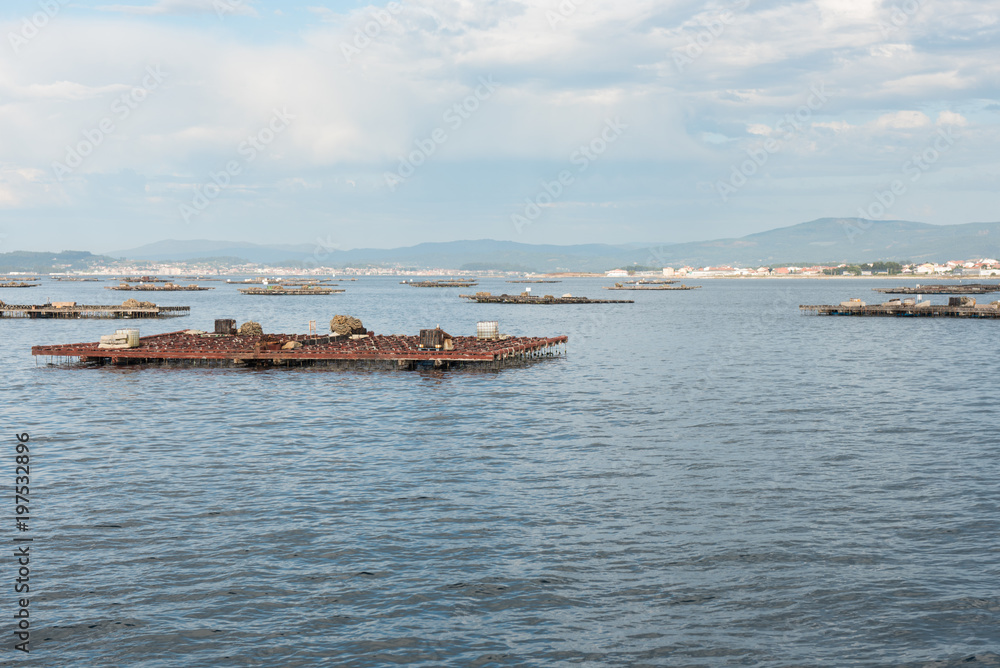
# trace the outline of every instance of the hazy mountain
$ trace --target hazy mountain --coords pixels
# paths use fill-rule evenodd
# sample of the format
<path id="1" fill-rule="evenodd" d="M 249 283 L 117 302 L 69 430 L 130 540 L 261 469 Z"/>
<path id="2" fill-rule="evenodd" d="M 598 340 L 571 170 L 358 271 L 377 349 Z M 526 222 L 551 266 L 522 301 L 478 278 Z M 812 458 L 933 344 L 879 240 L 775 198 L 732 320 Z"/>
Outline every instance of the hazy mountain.
<path id="1" fill-rule="evenodd" d="M 290 245 L 261 245 L 248 242 L 216 241 L 208 240 L 164 240 L 135 248 L 105 253 L 111 257 L 160 262 L 198 260 L 199 259 L 225 257 L 240 258 L 250 262 L 273 264 L 288 260 L 304 260 L 313 254 L 314 247 L 308 244 Z"/>
<path id="2" fill-rule="evenodd" d="M 329 250 L 320 245 L 266 245 L 200 240 L 182 241 L 168 240 L 132 249 L 112 252 L 108 255 L 138 260 L 161 261 L 185 261 L 225 255 L 243 258 L 249 261 L 274 265 L 294 263 L 335 267 L 377 265 L 399 265 L 418 268 L 459 268 L 465 265 L 513 266 L 537 271 L 580 270 L 602 271 L 609 266 L 633 262 L 643 252 L 609 245 L 593 244 L 568 246 L 523 244 L 516 242 L 487 240 L 423 243 L 415 246 L 392 249 Z"/>
<path id="3" fill-rule="evenodd" d="M 634 264 L 658 266 L 759 265 L 796 262 L 807 263 L 869 262 L 879 260 L 941 261 L 977 257 L 1000 257 L 1000 223 L 972 223 L 946 226 L 906 221 L 871 221 L 854 218 L 825 218 L 737 238 L 665 245 L 643 248 L 632 244 L 617 246 L 601 244 L 562 245 L 539 245 L 505 241 L 486 240 L 427 243 L 392 249 L 329 250 L 315 245 L 260 245 L 242 242 L 208 241 L 164 241 L 130 250 L 117 251 L 108 255 L 138 260 L 177 261 L 233 255 L 254 262 L 278 265 L 292 262 L 333 267 L 379 265 L 421 268 L 460 268 L 464 266 L 516 267 L 538 271 L 600 271 Z"/>
<path id="4" fill-rule="evenodd" d="M 111 262 L 112 258 L 105 256 L 94 255 L 86 251 L 65 251 L 57 253 L 45 252 L 16 251 L 5 253 L 0 253 L 0 272 L 29 272 L 43 274 L 71 271 L 85 271 L 95 266 Z"/>
<path id="5" fill-rule="evenodd" d="M 944 226 L 905 221 L 872 221 L 854 218 L 824 218 L 788 227 L 775 229 L 738 238 L 668 245 L 650 249 L 650 255 L 660 263 L 669 265 L 686 264 L 696 265 L 717 264 L 762 265 L 785 262 L 868 262 L 878 260 L 942 261 L 975 257 L 1000 257 L 1000 223 L 974 223 Z"/>

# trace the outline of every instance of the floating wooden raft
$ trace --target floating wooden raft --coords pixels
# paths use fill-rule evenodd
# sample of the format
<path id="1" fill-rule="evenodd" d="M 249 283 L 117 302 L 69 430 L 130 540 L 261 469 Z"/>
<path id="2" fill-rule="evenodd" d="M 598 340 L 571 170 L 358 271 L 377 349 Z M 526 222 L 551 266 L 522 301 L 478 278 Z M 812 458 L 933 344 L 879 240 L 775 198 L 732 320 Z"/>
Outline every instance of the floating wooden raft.
<path id="1" fill-rule="evenodd" d="M 640 279 L 638 280 L 632 280 L 623 282 L 627 285 L 664 285 L 673 284 L 677 282 L 673 280 L 662 279 L 654 280 Z"/>
<path id="2" fill-rule="evenodd" d="M 339 285 L 338 284 L 329 280 L 322 280 L 318 281 L 308 280 L 284 280 L 276 283 L 274 285 L 283 286 L 299 287 L 306 286 L 322 286 L 326 287 Z"/>
<path id="3" fill-rule="evenodd" d="M 300 287 L 272 287 L 267 287 L 238 289 L 241 294 L 256 295 L 280 296 L 299 295 L 327 295 L 335 293 L 344 293 L 345 289 L 336 289 L 325 287 L 312 287 L 308 286 Z"/>
<path id="4" fill-rule="evenodd" d="M 496 369 L 523 364 L 539 358 L 564 355 L 568 337 L 510 337 L 505 339 L 481 340 L 476 337 L 452 337 L 452 350 L 421 350 L 419 336 L 330 336 L 270 334 L 250 336 L 174 332 L 139 338 L 139 347 L 110 350 L 98 348 L 99 342 L 32 347 L 32 355 L 98 364 L 170 364 L 188 366 L 330 366 L 344 368 L 414 369 L 423 367 L 442 368 L 452 367 Z"/>
<path id="5" fill-rule="evenodd" d="M 0 284 L 0 288 L 24 288 L 37 287 L 40 283 L 14 282 L 4 282 Z"/>
<path id="6" fill-rule="evenodd" d="M 943 284 L 938 285 L 926 285 L 914 287 L 872 288 L 877 292 L 887 294 L 984 294 L 1000 292 L 1000 284 L 957 284 L 953 285 Z"/>
<path id="7" fill-rule="evenodd" d="M 331 279 L 280 279 L 259 277 L 241 280 L 226 279 L 226 284 L 243 285 L 264 284 L 266 280 L 268 285 L 302 285 L 331 284 L 335 285 Z M 221 279 L 208 279 L 211 280 L 223 280 Z"/>
<path id="8" fill-rule="evenodd" d="M 124 283 L 170 283 L 172 279 L 160 278 L 153 276 L 127 276 L 116 279 L 108 279 L 111 280 L 117 280 Z"/>
<path id="9" fill-rule="evenodd" d="M 609 290 L 621 290 L 644 291 L 665 291 L 688 290 L 700 289 L 702 286 L 690 286 L 682 285 L 678 286 L 670 285 L 655 285 L 637 284 L 629 285 L 615 284 L 615 286 L 605 286 L 604 289 Z"/>
<path id="10" fill-rule="evenodd" d="M 873 305 L 868 305 L 858 302 L 854 304 L 843 303 L 839 305 L 800 305 L 800 309 L 806 311 L 814 311 L 821 315 L 852 316 L 910 317 L 984 318 L 991 319 L 1000 319 L 1000 305 L 977 305 L 969 306 L 931 305 L 928 301 L 915 304 L 901 304 L 897 303 Z"/>
<path id="11" fill-rule="evenodd" d="M 215 287 L 204 286 L 200 286 L 193 284 L 186 286 L 176 285 L 171 283 L 167 283 L 161 286 L 147 283 L 143 283 L 134 286 L 126 284 L 121 284 L 117 286 L 105 286 L 105 289 L 124 291 L 196 291 L 211 290 Z"/>
<path id="12" fill-rule="evenodd" d="M 0 318 L 22 318 L 45 319 L 52 318 L 75 319 L 134 319 L 175 317 L 189 315 L 190 306 L 156 306 L 148 307 L 113 305 L 88 305 L 56 306 L 52 304 L 36 305 L 17 305 L 0 303 Z"/>
<path id="13" fill-rule="evenodd" d="M 473 295 L 460 295 L 460 297 L 468 299 L 477 303 L 529 304 L 598 304 L 621 303 L 634 303 L 633 300 L 596 300 L 583 297 L 557 297 L 550 295 L 543 296 L 517 295 L 493 295 L 487 292 Z"/>
<path id="14" fill-rule="evenodd" d="M 453 280 L 455 281 L 446 280 L 444 281 L 425 281 L 411 282 L 405 281 L 401 283 L 415 287 L 438 288 L 461 287 L 473 287 L 477 285 L 477 282 L 473 280 Z"/>

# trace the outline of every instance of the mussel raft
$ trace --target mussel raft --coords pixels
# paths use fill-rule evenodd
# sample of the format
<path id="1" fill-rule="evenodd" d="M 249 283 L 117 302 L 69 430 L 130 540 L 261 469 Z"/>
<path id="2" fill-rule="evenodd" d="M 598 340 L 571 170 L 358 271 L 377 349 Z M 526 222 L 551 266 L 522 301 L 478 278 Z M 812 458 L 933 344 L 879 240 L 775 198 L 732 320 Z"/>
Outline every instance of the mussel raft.
<path id="1" fill-rule="evenodd" d="M 565 355 L 568 336 L 483 339 L 472 336 L 451 337 L 440 330 L 423 330 L 419 336 L 365 334 L 348 336 L 340 335 L 291 334 L 225 335 L 186 330 L 138 338 L 137 347 L 111 349 L 101 348 L 99 342 L 38 346 L 31 348 L 32 355 L 57 361 L 95 365 L 133 365 L 137 364 L 212 367 L 291 367 L 324 366 L 348 369 L 372 369 L 467 368 L 498 369 L 522 365 L 539 359 Z M 427 347 L 426 340 L 437 333 L 443 345 Z"/>

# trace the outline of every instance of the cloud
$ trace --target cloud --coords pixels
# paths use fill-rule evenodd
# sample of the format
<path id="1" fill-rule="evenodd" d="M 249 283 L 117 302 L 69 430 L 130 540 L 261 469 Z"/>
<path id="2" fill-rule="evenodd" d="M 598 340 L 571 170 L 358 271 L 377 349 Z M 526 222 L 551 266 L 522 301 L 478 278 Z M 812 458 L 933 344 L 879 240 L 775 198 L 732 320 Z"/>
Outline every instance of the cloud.
<path id="1" fill-rule="evenodd" d="M 856 127 L 845 121 L 831 121 L 829 122 L 817 122 L 812 124 L 812 127 L 829 129 L 835 133 L 842 133 L 849 132 L 856 129 Z"/>
<path id="2" fill-rule="evenodd" d="M 153 5 L 108 5 L 98 6 L 97 9 L 102 11 L 151 16 L 156 15 L 180 15 L 209 13 L 221 16 L 230 14 L 248 16 L 257 16 L 257 12 L 252 8 L 247 0 L 157 0 Z"/>
<path id="3" fill-rule="evenodd" d="M 118 93 L 130 90 L 131 86 L 124 84 L 113 84 L 101 86 L 91 86 L 69 81 L 60 81 L 47 84 L 32 84 L 8 90 L 9 97 L 27 99 L 34 98 L 43 99 L 41 98 L 75 101 L 98 98 L 111 93 Z"/>
<path id="4" fill-rule="evenodd" d="M 936 122 L 937 125 L 955 125 L 964 127 L 968 125 L 968 122 L 966 118 L 960 114 L 949 111 L 942 111 L 938 116 Z"/>
<path id="5" fill-rule="evenodd" d="M 919 111 L 905 110 L 882 115 L 871 124 L 875 129 L 908 129 L 924 127 L 931 125 L 931 119 L 926 115 Z"/>
<path id="6" fill-rule="evenodd" d="M 7 164 L 0 164 L 0 208 L 34 207 L 46 202 L 52 203 L 53 199 L 66 203 L 59 190 L 52 182 L 49 174 L 42 170 L 34 168 L 17 167 Z"/>
<path id="7" fill-rule="evenodd" d="M 282 204 L 294 210 L 293 190 L 314 198 L 313 211 L 330 211 L 330 200 L 381 194 L 385 202 L 458 192 L 481 208 L 531 194 L 595 137 L 607 118 L 619 117 L 630 126 L 624 137 L 587 171 L 602 190 L 595 202 L 612 196 L 650 202 L 649 207 L 707 199 L 694 185 L 725 178 L 751 147 L 771 136 L 782 148 L 742 193 L 802 192 L 794 183 L 821 184 L 832 173 L 848 179 L 894 172 L 905 157 L 923 148 L 934 125 L 964 125 L 961 141 L 946 160 L 991 166 L 990 149 L 997 148 L 996 115 L 970 109 L 991 109 L 1000 67 L 995 62 L 996 25 L 973 2 L 924 3 L 905 25 L 884 36 L 878 26 L 889 19 L 892 2 L 404 1 L 390 13 L 386 5 L 292 12 L 264 36 L 266 21 L 249 34 L 149 19 L 152 16 L 217 13 L 216 0 L 148 0 L 142 4 L 112 4 L 97 18 L 70 10 L 51 22 L 20 56 L 0 51 L 0 154 L 12 169 L 42 170 L 44 177 L 31 181 L 11 172 L 4 181 L 7 202 L 80 202 L 112 189 L 101 176 L 128 173 L 168 205 L 239 155 L 240 143 L 261 130 L 275 108 L 287 108 L 296 120 L 239 177 L 212 215 L 241 200 Z M 70 178 L 50 185 L 61 199 L 38 187 L 52 167 L 104 119 L 111 116 L 115 127 Z M 444 128 L 447 138 L 394 200 L 379 186 L 401 157 Z M 162 65 L 169 78 L 124 119 L 111 111 L 115 99 L 137 86 L 147 65 Z M 456 128 L 445 119 L 475 91 L 480 77 L 492 77 L 500 85 Z M 790 137 L 781 121 L 808 102 L 811 86 L 823 86 L 829 96 Z M 255 14 L 248 2 L 221 0 L 243 15 Z M 674 54 L 698 55 L 680 71 Z M 358 51 L 345 59 L 344 44 Z"/>

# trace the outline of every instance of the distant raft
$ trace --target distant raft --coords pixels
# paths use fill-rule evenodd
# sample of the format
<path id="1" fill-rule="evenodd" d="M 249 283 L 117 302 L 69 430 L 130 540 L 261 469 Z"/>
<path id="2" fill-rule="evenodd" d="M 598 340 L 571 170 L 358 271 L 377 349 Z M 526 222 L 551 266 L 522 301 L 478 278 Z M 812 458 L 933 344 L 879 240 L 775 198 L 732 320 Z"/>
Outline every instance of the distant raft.
<path id="1" fill-rule="evenodd" d="M 79 305 L 75 302 L 54 302 L 38 305 L 16 305 L 0 303 L 0 317 L 5 318 L 57 319 L 135 319 L 175 317 L 189 315 L 190 306 L 158 306 L 150 302 L 141 302 L 131 299 L 120 305 Z"/>
<path id="2" fill-rule="evenodd" d="M 168 282 L 161 285 L 156 285 L 152 283 L 142 283 L 135 285 L 131 285 L 127 283 L 122 283 L 116 286 L 106 286 L 104 289 L 124 291 L 196 291 L 211 290 L 215 287 L 203 286 L 199 286 L 195 284 L 191 284 L 183 286 Z"/>
<path id="3" fill-rule="evenodd" d="M 868 305 L 859 299 L 852 299 L 836 305 L 799 305 L 802 311 L 813 311 L 820 315 L 843 316 L 908 317 L 969 318 L 978 319 L 1000 319 L 1000 301 L 994 301 L 989 304 L 977 304 L 973 297 L 950 297 L 948 305 L 934 305 L 927 301 L 918 302 L 914 299 L 894 299 L 882 304 Z"/>
<path id="4" fill-rule="evenodd" d="M 1000 292 L 1000 284 L 943 284 L 908 287 L 880 288 L 872 288 L 877 292 L 885 294 L 915 294 L 919 295 L 926 294 L 984 294 Z"/>
<path id="5" fill-rule="evenodd" d="M 613 286 L 605 286 L 604 289 L 609 290 L 653 291 L 682 291 L 700 289 L 702 286 L 671 285 L 656 283 L 643 283 L 625 284 L 617 283 Z"/>
<path id="6" fill-rule="evenodd" d="M 345 289 L 336 289 L 323 286 L 303 285 L 305 286 L 290 286 L 271 285 L 264 287 L 256 287 L 239 289 L 240 293 L 248 295 L 287 296 L 303 296 L 329 295 L 336 293 L 344 293 Z"/>
<path id="7" fill-rule="evenodd" d="M 445 280 L 409 281 L 403 281 L 400 283 L 414 287 L 437 288 L 472 287 L 478 285 L 475 279 L 447 279 Z"/>
<path id="8" fill-rule="evenodd" d="M 507 304 L 535 304 L 544 305 L 567 304 L 611 304 L 634 303 L 634 300 L 597 300 L 584 297 L 575 297 L 568 294 L 558 297 L 552 295 L 538 296 L 533 296 L 526 292 L 518 295 L 493 295 L 489 292 L 478 292 L 473 295 L 460 295 L 460 297 L 478 303 Z"/>

